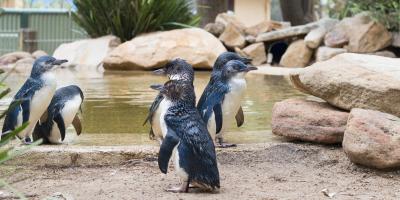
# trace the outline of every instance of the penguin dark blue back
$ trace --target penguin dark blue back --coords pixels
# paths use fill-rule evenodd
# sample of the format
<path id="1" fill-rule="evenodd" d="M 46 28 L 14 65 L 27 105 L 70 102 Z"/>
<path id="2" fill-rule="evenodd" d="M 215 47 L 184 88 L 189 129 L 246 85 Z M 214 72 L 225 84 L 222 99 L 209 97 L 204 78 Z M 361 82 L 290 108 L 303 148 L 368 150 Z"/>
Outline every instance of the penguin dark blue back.
<path id="1" fill-rule="evenodd" d="M 167 101 L 171 102 L 171 107 L 168 109 L 163 122 L 166 129 L 162 130 L 167 132 L 160 148 L 159 157 L 158 161 L 160 169 L 163 173 L 167 173 L 168 163 L 175 147 L 177 149 L 174 161 L 174 165 L 182 180 L 182 185 L 178 188 L 172 189 L 169 191 L 178 192 L 188 192 L 189 182 L 210 189 L 215 189 L 220 187 L 219 177 L 219 173 L 217 165 L 215 149 L 213 141 L 207 130 L 206 124 L 204 123 L 195 107 L 195 97 L 193 85 L 187 82 L 181 81 L 168 81 L 164 86 L 152 87 L 158 89 Z"/>
<path id="2" fill-rule="evenodd" d="M 68 86 L 57 89 L 46 112 L 42 116 L 40 120 L 36 125 L 33 135 L 35 140 L 42 138 L 44 141 L 44 143 L 51 143 L 55 144 L 60 143 L 65 139 L 66 128 L 72 123 L 78 135 L 81 133 L 82 127 L 80 120 L 77 114 L 84 99 L 83 91 L 77 86 L 73 85 Z"/>
<path id="3" fill-rule="evenodd" d="M 28 127 L 18 134 L 19 137 L 24 139 L 27 143 L 31 142 L 32 134 L 34 126 L 49 104 L 56 88 L 56 81 L 54 76 L 51 72 L 55 65 L 60 65 L 68 60 L 58 60 L 50 56 L 44 56 L 39 58 L 34 62 L 30 76 L 13 98 L 12 104 L 16 102 L 20 102 L 19 106 L 12 108 L 6 116 L 1 134 L 5 134 L 10 131 L 21 125 L 21 124 L 29 121 Z"/>
<path id="4" fill-rule="evenodd" d="M 186 81 L 193 84 L 194 78 L 194 72 L 193 67 L 184 60 L 179 58 L 173 60 L 169 62 L 162 68 L 154 71 L 155 74 L 161 75 L 165 75 L 171 80 L 179 80 Z M 168 107 L 163 100 L 163 95 L 158 94 L 149 109 L 149 113 L 144 123 L 150 122 L 151 127 L 150 130 L 149 135 L 151 139 L 157 138 L 161 141 L 164 136 L 162 136 L 159 122 L 159 118 L 162 112 L 165 112 L 168 108 Z"/>

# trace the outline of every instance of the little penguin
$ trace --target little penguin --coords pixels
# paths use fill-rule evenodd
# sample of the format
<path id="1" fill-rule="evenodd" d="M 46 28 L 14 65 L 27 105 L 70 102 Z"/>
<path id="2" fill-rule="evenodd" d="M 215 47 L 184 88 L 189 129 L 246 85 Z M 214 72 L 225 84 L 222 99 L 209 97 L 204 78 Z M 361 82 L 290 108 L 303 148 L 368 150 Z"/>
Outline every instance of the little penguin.
<path id="1" fill-rule="evenodd" d="M 40 119 L 36 126 L 34 130 L 33 135 L 35 141 L 41 138 L 43 139 L 43 143 L 48 144 L 57 144 L 61 143 L 65 139 L 66 129 L 71 123 L 74 127 L 78 135 L 80 135 L 82 130 L 82 126 L 79 118 L 77 114 L 81 107 L 84 97 L 82 90 L 78 86 L 74 85 L 71 85 L 57 89 L 54 96 L 51 101 L 49 106 Z"/>
<path id="2" fill-rule="evenodd" d="M 189 184 L 195 185 L 204 189 L 210 190 L 214 190 L 220 187 L 219 173 L 216 159 L 216 155 L 213 140 L 209 134 L 206 125 L 203 121 L 195 106 L 196 99 L 193 85 L 190 82 L 171 80 L 162 85 L 151 85 L 152 88 L 160 91 L 164 98 L 170 105 L 167 111 L 161 121 L 162 132 L 165 137 L 162 142 L 159 152 L 158 162 L 161 172 L 167 174 L 168 164 L 172 154 L 174 154 L 173 162 L 177 173 L 181 180 L 181 184 L 179 187 L 170 189 L 167 191 L 176 192 L 188 192 Z"/>
<path id="3" fill-rule="evenodd" d="M 248 66 L 244 63 L 238 60 L 231 60 L 224 65 L 219 76 L 216 77 L 210 87 L 206 97 L 202 103 L 198 105 L 198 109 L 203 119 L 207 124 L 209 132 L 216 137 L 219 147 L 230 147 L 235 145 L 229 144 L 223 142 L 223 132 L 227 130 L 237 114 L 237 112 L 240 108 L 241 102 L 246 86 L 245 76 L 248 71 L 257 69 L 256 67 Z"/>
<path id="4" fill-rule="evenodd" d="M 32 132 L 37 122 L 47 108 L 56 90 L 57 83 L 54 75 L 51 71 L 55 68 L 54 66 L 67 62 L 67 60 L 58 60 L 50 56 L 43 56 L 34 61 L 30 76 L 13 98 L 11 105 L 17 105 L 13 107 L 11 106 L 5 118 L 2 131 L 2 135 L 6 134 L 11 131 L 20 126 L 25 122 L 29 122 L 29 125 L 22 131 L 18 135 L 19 138 L 23 140 L 24 143 L 32 143 Z"/>
<path id="5" fill-rule="evenodd" d="M 218 56 L 218 57 L 215 63 L 214 62 L 213 70 L 211 74 L 210 80 L 207 85 L 202 94 L 197 105 L 197 109 L 198 108 L 200 112 L 205 107 L 205 103 L 208 98 L 213 91 L 214 85 L 216 81 L 221 79 L 221 73 L 226 63 L 232 60 L 237 60 L 242 62 L 245 64 L 250 64 L 252 60 L 248 58 L 242 57 L 235 53 L 231 52 L 225 52 Z M 242 126 L 244 122 L 244 116 L 243 111 L 241 106 L 240 105 L 238 111 L 237 109 L 237 113 L 235 116 L 236 122 L 238 127 Z M 225 143 L 222 145 L 218 146 L 221 147 L 226 147 L 233 146 L 235 145 L 230 145 Z M 214 140 L 215 135 L 216 134 L 211 131 L 210 132 L 213 136 L 214 134 Z M 222 143 L 222 141 L 218 141 L 220 142 Z"/>
<path id="6" fill-rule="evenodd" d="M 193 84 L 194 78 L 194 71 L 192 66 L 184 60 L 178 58 L 169 62 L 162 68 L 154 71 L 153 73 L 160 75 L 166 75 L 171 80 L 179 80 L 186 81 L 190 84 Z M 147 117 L 144 123 L 145 125 L 148 121 L 151 126 L 150 130 L 149 135 L 151 139 L 157 139 L 161 145 L 162 139 L 166 136 L 162 134 L 160 123 L 160 114 L 164 112 L 168 109 L 170 105 L 164 99 L 163 95 L 159 93 L 156 97 L 151 106 Z"/>

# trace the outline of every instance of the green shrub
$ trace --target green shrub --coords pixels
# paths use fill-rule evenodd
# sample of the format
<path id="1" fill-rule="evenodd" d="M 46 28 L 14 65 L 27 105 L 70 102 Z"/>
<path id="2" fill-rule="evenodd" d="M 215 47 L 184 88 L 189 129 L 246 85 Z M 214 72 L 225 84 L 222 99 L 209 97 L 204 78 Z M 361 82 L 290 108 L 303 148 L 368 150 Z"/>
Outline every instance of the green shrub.
<path id="1" fill-rule="evenodd" d="M 123 41 L 130 40 L 138 34 L 160 30 L 166 30 L 191 26 L 195 26 L 199 23 L 200 18 L 192 13 L 192 6 L 190 2 L 186 0 L 74 0 L 77 10 L 73 15 L 74 21 L 87 31 L 86 32 L 92 37 L 97 37 L 110 34 L 116 35 Z"/>
<path id="2" fill-rule="evenodd" d="M 368 11 L 374 19 L 380 22 L 386 26 L 388 30 L 395 31 L 400 31 L 400 0 L 347 0 L 347 2 L 342 0 L 331 0 L 333 4 L 339 5 L 338 8 L 340 9 L 334 9 L 330 10 L 330 16 L 340 18 L 352 16 L 356 14 L 364 11 Z"/>

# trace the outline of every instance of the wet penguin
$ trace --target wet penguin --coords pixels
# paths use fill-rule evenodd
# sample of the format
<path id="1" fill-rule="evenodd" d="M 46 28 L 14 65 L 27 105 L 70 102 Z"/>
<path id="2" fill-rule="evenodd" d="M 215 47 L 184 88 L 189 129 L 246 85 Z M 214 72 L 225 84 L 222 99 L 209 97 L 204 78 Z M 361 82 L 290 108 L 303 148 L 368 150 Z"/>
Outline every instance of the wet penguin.
<path id="1" fill-rule="evenodd" d="M 221 79 L 221 74 L 224 67 L 226 63 L 232 60 L 237 60 L 242 62 L 245 64 L 250 64 L 251 60 L 251 59 L 246 58 L 242 57 L 235 53 L 231 52 L 223 52 L 217 59 L 213 67 L 213 70 L 211 74 L 210 80 L 203 92 L 201 96 L 197 105 L 198 111 L 202 112 L 207 105 L 205 105 L 207 100 L 213 92 L 213 90 L 215 87 L 216 82 Z M 244 116 L 243 111 L 241 106 L 240 105 L 235 116 L 236 122 L 238 127 L 242 126 L 244 122 Z M 224 143 L 220 138 L 219 143 L 219 147 L 224 147 L 235 146 Z M 215 136 L 216 133 L 212 131 L 209 128 L 209 132 L 215 137 L 212 138 L 216 139 Z"/>
<path id="2" fill-rule="evenodd" d="M 179 58 L 173 60 L 169 62 L 162 68 L 154 71 L 153 73 L 160 75 L 166 75 L 171 80 L 177 80 L 186 81 L 190 84 L 193 84 L 194 78 L 194 72 L 193 67 L 184 60 Z M 161 113 L 165 113 L 168 109 L 170 105 L 164 99 L 163 95 L 159 93 L 156 97 L 149 109 L 149 113 L 144 123 L 145 125 L 148 121 L 151 125 L 149 135 L 151 139 L 157 139 L 161 145 L 162 139 L 166 136 L 162 134 L 160 123 L 160 117 Z"/>
<path id="3" fill-rule="evenodd" d="M 243 95 L 246 88 L 246 83 L 245 76 L 248 71 L 257 69 L 256 67 L 248 66 L 244 63 L 238 60 L 231 60 L 225 64 L 219 75 L 210 86 L 206 99 L 202 103 L 198 105 L 198 109 L 201 114 L 204 121 L 207 122 L 208 129 L 211 134 L 216 134 L 215 136 L 220 147 L 229 147 L 234 145 L 223 143 L 223 133 L 230 125 L 235 118 L 235 116 L 240 108 Z"/>
<path id="4" fill-rule="evenodd" d="M 32 133 L 35 125 L 47 108 L 56 90 L 56 80 L 52 70 L 57 65 L 67 62 L 67 60 L 58 60 L 50 56 L 44 56 L 37 59 L 34 63 L 30 76 L 13 98 L 12 103 L 21 102 L 18 106 L 13 107 L 6 115 L 2 131 L 2 134 L 6 134 L 26 122 L 29 122 L 29 126 L 19 133 L 18 137 L 22 139 L 26 143 L 32 142 Z"/>
<path id="5" fill-rule="evenodd" d="M 71 123 L 74 127 L 79 136 L 82 130 L 82 126 L 79 118 L 77 114 L 79 110 L 84 99 L 84 96 L 82 91 L 78 86 L 74 85 L 63 87 L 56 90 L 55 94 L 51 101 L 49 106 L 40 119 L 35 128 L 33 134 L 34 140 L 43 139 L 43 143 L 57 144 L 61 143 L 65 139 L 66 129 Z"/>
<path id="6" fill-rule="evenodd" d="M 171 105 L 165 114 L 161 123 L 162 131 L 165 136 L 160 148 L 158 160 L 159 168 L 163 173 L 167 173 L 168 165 L 171 155 L 174 154 L 173 162 L 177 173 L 181 180 L 181 184 L 179 187 L 170 189 L 167 191 L 176 192 L 188 192 L 189 184 L 192 184 L 208 190 L 213 190 L 220 187 L 218 166 L 217 166 L 215 149 L 213 141 L 208 132 L 206 125 L 202 120 L 195 106 L 195 95 L 193 85 L 187 82 L 181 81 L 168 81 L 163 85 L 153 85 L 152 88 L 160 91 L 167 102 Z"/>

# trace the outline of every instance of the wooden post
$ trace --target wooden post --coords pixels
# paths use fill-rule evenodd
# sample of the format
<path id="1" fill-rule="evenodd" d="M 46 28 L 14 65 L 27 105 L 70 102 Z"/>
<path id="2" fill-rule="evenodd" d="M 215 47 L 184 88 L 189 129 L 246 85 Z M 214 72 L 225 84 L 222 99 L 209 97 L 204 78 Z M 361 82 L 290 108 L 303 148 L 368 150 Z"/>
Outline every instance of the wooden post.
<path id="1" fill-rule="evenodd" d="M 24 51 L 32 53 L 38 49 L 37 40 L 37 32 L 34 30 L 26 28 L 22 28 L 20 31 L 20 48 L 23 52 Z"/>

